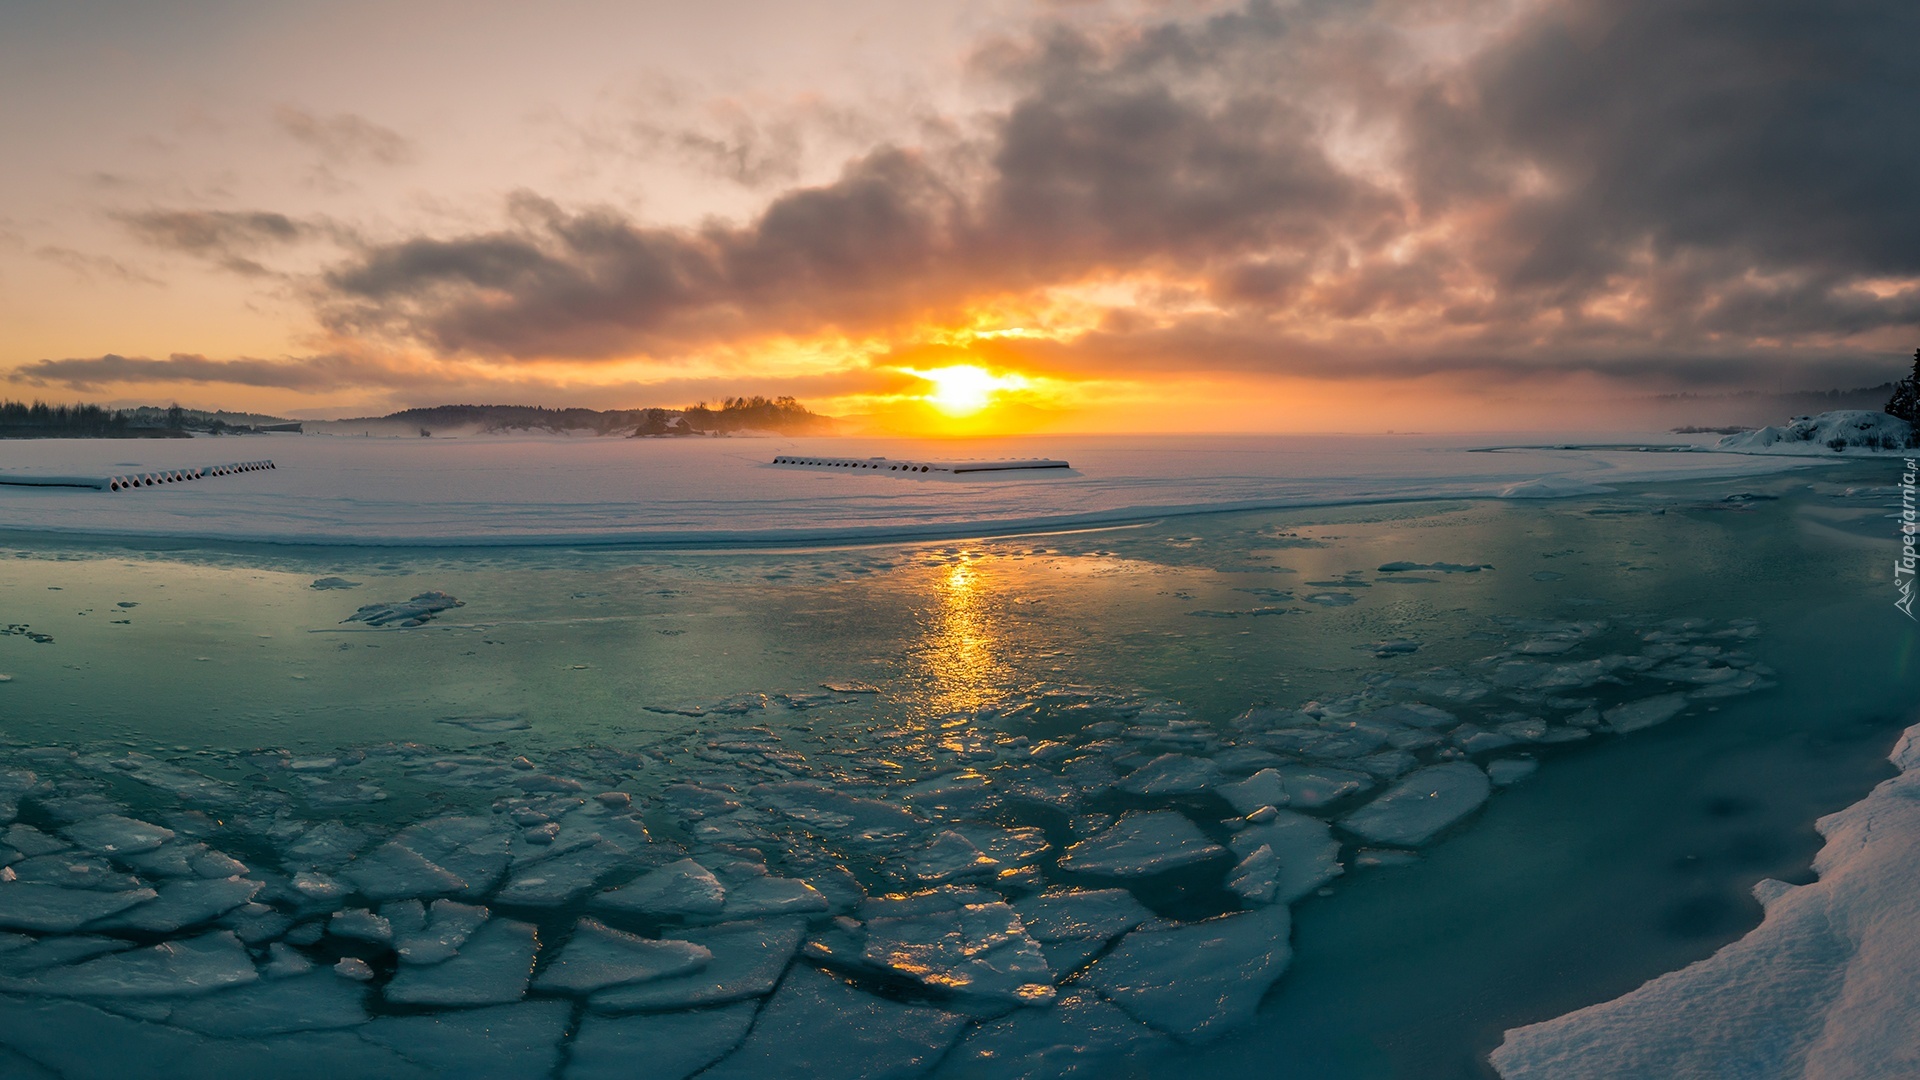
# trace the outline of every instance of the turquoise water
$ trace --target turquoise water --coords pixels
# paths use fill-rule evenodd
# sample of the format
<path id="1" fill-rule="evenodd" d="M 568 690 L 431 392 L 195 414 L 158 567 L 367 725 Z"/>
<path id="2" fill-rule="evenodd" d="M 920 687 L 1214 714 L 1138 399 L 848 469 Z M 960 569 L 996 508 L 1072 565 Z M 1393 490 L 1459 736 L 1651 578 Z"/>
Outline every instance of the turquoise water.
<path id="1" fill-rule="evenodd" d="M 603 890 L 683 856 L 732 865 L 731 891 L 756 874 L 810 882 L 818 899 L 741 918 L 807 917 L 805 945 L 760 1021 L 714 1043 L 739 1068 L 833 1072 L 818 1059 L 769 1057 L 764 1041 L 800 1004 L 838 1015 L 886 1003 L 866 1060 L 959 1074 L 1054 1074 L 1112 1050 L 1143 1075 L 1217 1064 L 1299 1076 L 1475 1076 L 1501 1029 L 1611 996 L 1708 952 L 1758 921 L 1745 890 L 1759 877 L 1804 875 L 1815 817 L 1864 795 L 1916 699 L 1912 628 L 1891 609 L 1882 467 L 1868 462 L 1810 476 L 1676 483 L 1546 503 L 1458 502 L 1182 517 L 1126 528 L 924 544 L 754 552 L 402 551 L 7 542 L 0 565 L 0 767 L 33 771 L 20 819 L 55 835 L 110 809 L 237 855 L 262 887 L 251 903 L 166 930 L 104 934 L 128 947 L 235 929 L 258 965 L 276 943 L 319 967 L 362 957 L 373 977 L 328 1036 L 362 1054 L 385 1022 L 460 1012 L 394 1000 L 392 953 L 324 930 L 331 910 L 289 884 L 302 869 L 348 881 L 354 852 L 317 862 L 290 851 L 329 820 L 361 830 L 361 856 L 401 828 L 452 814 L 495 823 L 509 883 L 549 851 L 526 834 L 557 822 L 563 847 L 601 791 L 629 796 L 651 842 L 595 825 L 622 852 L 557 901 L 519 904 L 480 885 L 452 894 L 535 928 L 544 972 Z M 1190 921 L 1263 906 L 1221 886 L 1239 852 L 1120 881 L 1060 867 L 1060 855 L 1125 811 L 1176 810 L 1221 846 L 1243 827 L 1216 789 L 1268 764 L 1260 756 L 1364 773 L 1369 789 L 1303 812 L 1338 821 L 1414 765 L 1443 760 L 1538 762 L 1541 767 L 1409 854 L 1335 830 L 1340 872 L 1295 905 L 1291 964 L 1259 1011 L 1188 1029 L 1100 974 L 1128 944 L 1089 944 L 1093 960 L 1046 945 L 1056 1041 L 1084 1040 L 1086 1055 L 979 1054 L 989 1035 L 1018 1050 L 1039 1012 L 990 993 L 955 990 L 953 955 L 917 969 L 833 935 L 872 933 L 876 898 L 953 883 L 983 889 L 967 902 L 1026 901 L 1044 888 L 1125 886 L 1158 917 Z M 1538 664 L 1638 654 L 1664 632 L 1755 673 L 1750 692 L 1689 699 L 1676 720 L 1621 736 L 1579 716 L 1674 691 L 1631 669 L 1540 692 L 1494 682 L 1487 656 Z M 1484 728 L 1544 716 L 1559 740 L 1419 745 L 1400 770 L 1297 749 L 1294 731 L 1325 732 L 1389 701 L 1426 701 Z M 637 1034 L 661 1012 L 536 987 L 523 1003 L 535 1046 L 500 1074 L 594 1076 L 590 1050 Z M 177 995 L 164 986 L 131 999 L 61 988 L 38 968 L 9 975 L 10 1007 L 41 1024 L 122 1017 L 135 1041 L 182 1029 Z M 1127 791 L 1120 779 L 1165 751 L 1224 764 L 1207 785 L 1164 793 Z M 948 825 L 998 860 L 991 872 L 938 879 L 913 868 Z M 433 591 L 461 601 L 418 627 L 343 622 L 360 607 Z M 885 837 L 855 819 L 869 811 L 769 787 L 798 779 L 913 813 Z M 674 941 L 688 920 L 644 915 L 615 928 Z M 209 1035 L 195 1050 L 238 1037 L 292 1055 L 283 1029 Z M 732 792 L 743 810 L 703 811 L 687 783 Z M 52 1068 L 54 1052 L 0 1027 L 0 1043 Z M 796 972 L 818 967 L 841 981 L 808 990 Z M 399 1054 L 410 1067 L 452 1067 L 418 1048 Z M 960 785 L 935 797 L 911 785 L 932 778 Z M 901 1032 L 945 1031 L 923 1047 Z M 375 905 L 348 891 L 332 907 Z"/>

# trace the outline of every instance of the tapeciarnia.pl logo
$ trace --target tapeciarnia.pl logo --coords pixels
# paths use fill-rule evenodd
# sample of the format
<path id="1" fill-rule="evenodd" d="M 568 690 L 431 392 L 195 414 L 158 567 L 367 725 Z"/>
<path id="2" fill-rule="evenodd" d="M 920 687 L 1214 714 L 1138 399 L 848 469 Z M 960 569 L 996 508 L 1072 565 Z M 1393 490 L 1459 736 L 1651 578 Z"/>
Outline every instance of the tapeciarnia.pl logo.
<path id="1" fill-rule="evenodd" d="M 1901 553 L 1894 565 L 1895 580 L 1898 596 L 1894 605 L 1911 619 L 1916 619 L 1913 608 L 1916 567 L 1916 538 L 1920 531 L 1920 524 L 1916 518 L 1916 475 L 1920 470 L 1916 468 L 1916 459 L 1905 459 L 1905 470 L 1902 476 L 1901 490 L 1902 500 L 1900 517 Z"/>

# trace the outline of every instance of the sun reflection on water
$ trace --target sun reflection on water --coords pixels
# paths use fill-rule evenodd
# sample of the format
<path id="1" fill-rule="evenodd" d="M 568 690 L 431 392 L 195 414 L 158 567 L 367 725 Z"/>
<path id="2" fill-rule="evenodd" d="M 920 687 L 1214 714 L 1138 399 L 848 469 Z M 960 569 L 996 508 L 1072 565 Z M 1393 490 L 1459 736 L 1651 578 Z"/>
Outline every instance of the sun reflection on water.
<path id="1" fill-rule="evenodd" d="M 936 579 L 937 592 L 919 652 L 931 685 L 929 703 L 936 716 L 971 713 L 992 701 L 1006 682 L 1006 671 L 1004 631 L 994 609 L 991 573 L 969 552 Z"/>

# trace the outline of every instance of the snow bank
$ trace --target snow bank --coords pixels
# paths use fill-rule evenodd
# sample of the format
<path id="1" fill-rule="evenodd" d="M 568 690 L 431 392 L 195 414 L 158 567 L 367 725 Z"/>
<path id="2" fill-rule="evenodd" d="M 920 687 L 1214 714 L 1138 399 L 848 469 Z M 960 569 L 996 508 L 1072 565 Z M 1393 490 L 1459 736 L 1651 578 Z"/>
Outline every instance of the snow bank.
<path id="1" fill-rule="evenodd" d="M 1809 417 L 1795 417 L 1786 426 L 1770 426 L 1724 437 L 1716 446 L 1719 451 L 1749 454 L 1820 456 L 1851 452 L 1902 451 L 1911 445 L 1913 425 L 1880 411 L 1840 410 Z"/>
<path id="2" fill-rule="evenodd" d="M 1500 453 L 1470 453 L 1488 441 L 1460 436 L 1101 436 L 984 440 L 965 447 L 969 456 L 1070 459 L 1074 470 L 905 477 L 854 469 L 793 469 L 773 464 L 774 458 L 823 453 L 913 459 L 954 457 L 952 444 L 883 439 L 738 439 L 654 440 L 493 437 L 469 439 L 363 439 L 332 436 L 267 436 L 276 468 L 231 476 L 216 485 L 177 484 L 121 495 L 85 490 L 0 485 L 0 530 L 331 545 L 508 545 L 593 543 L 682 547 L 935 539 L 1142 520 L 1182 513 L 1448 498 L 1545 497 L 1591 494 L 1622 482 L 1756 474 L 1797 467 L 1792 459 L 1704 453 L 1639 452 L 1617 446 L 1504 447 Z M 114 475 L 179 467 L 195 445 L 115 440 L 30 440 L 7 446 L 5 475 Z"/>
<path id="3" fill-rule="evenodd" d="M 1510 1031 L 1490 1061 L 1507 1080 L 1568 1077 L 1843 1077 L 1920 1076 L 1920 934 L 1920 894 L 1913 886 L 1920 878 L 1920 726 L 1908 729 L 1891 756 L 1903 774 L 1880 784 L 1868 798 L 1817 823 L 1827 842 L 1814 864 L 1820 879 L 1802 887 L 1765 879 L 1754 888 L 1766 911 L 1760 927 L 1706 959 L 1653 980 L 1629 994 L 1546 1022 Z"/>

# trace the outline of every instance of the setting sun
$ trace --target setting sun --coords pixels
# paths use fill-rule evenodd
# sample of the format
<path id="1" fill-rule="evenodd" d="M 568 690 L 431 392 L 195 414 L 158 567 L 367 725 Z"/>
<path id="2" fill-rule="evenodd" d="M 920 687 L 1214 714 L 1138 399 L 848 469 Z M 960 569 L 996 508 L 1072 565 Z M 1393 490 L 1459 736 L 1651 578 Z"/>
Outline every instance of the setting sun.
<path id="1" fill-rule="evenodd" d="M 997 391 L 1026 388 L 1029 380 L 1017 375 L 996 375 L 976 365 L 957 365 L 924 371 L 907 369 L 909 373 L 932 384 L 931 391 L 922 398 L 942 412 L 954 416 L 970 415 L 986 408 Z"/>

